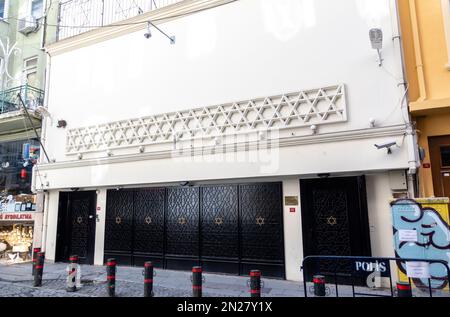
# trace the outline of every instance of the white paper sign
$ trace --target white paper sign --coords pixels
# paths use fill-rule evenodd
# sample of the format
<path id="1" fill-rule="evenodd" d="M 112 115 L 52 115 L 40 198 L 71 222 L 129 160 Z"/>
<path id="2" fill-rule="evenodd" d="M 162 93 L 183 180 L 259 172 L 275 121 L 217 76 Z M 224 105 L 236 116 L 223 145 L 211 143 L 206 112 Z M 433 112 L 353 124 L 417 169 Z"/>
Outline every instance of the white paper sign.
<path id="1" fill-rule="evenodd" d="M 399 238 L 400 242 L 417 242 L 418 240 L 418 235 L 416 230 L 399 230 Z"/>
<path id="2" fill-rule="evenodd" d="M 406 266 L 407 276 L 410 278 L 425 278 L 427 279 L 431 277 L 430 274 L 430 264 L 426 262 L 406 262 Z"/>

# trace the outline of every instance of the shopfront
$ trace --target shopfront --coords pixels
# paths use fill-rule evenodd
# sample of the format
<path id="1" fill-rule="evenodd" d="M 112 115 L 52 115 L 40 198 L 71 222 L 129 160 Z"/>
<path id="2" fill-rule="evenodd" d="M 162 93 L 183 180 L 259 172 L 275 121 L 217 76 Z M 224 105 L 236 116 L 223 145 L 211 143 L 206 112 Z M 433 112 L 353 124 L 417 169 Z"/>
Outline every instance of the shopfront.
<path id="1" fill-rule="evenodd" d="M 31 253 L 36 237 L 36 229 L 39 230 L 42 224 L 42 216 L 37 211 L 38 198 L 31 190 L 31 183 L 32 169 L 38 159 L 39 153 L 39 144 L 36 140 L 27 140 L 0 142 L 0 264 L 13 264 L 31 261 Z"/>
<path id="2" fill-rule="evenodd" d="M 42 214 L 34 212 L 18 212 L 16 213 L 0 213 L 0 264 L 5 264 L 7 265 L 30 262 L 32 259 L 32 252 L 33 246 L 39 245 L 41 225 L 42 221 Z"/>

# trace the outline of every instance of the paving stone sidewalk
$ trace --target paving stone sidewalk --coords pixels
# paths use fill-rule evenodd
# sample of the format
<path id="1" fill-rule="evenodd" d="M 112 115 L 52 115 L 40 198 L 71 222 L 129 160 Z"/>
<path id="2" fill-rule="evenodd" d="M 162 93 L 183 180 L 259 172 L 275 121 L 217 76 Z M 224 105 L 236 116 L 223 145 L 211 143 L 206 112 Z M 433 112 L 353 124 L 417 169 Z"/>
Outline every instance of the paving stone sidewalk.
<path id="1" fill-rule="evenodd" d="M 31 264 L 23 264 L 8 266 L 0 265 L 0 297 L 107 297 L 106 282 L 106 268 L 99 266 L 81 266 L 82 278 L 82 287 L 75 293 L 66 292 L 66 264 L 58 263 L 45 263 L 44 276 L 42 288 L 34 288 L 31 272 Z M 154 286 L 155 297 L 192 297 L 191 272 L 185 272 L 155 269 Z M 247 285 L 248 277 L 243 277 L 214 274 L 204 274 L 205 279 L 203 293 L 204 297 L 249 297 L 249 291 Z M 121 297 L 143 297 L 143 269 L 132 267 L 118 267 L 116 278 L 116 296 Z M 263 278 L 262 297 L 304 297 L 303 283 Z M 347 286 L 339 286 L 339 296 L 352 296 L 351 288 Z M 372 294 L 390 295 L 389 290 L 371 290 Z M 329 295 L 334 297 L 335 293 L 334 287 L 329 287 Z M 414 296 L 428 296 L 423 292 L 416 292 Z M 310 295 L 312 285 L 308 285 L 307 290 Z M 448 297 L 448 293 L 442 294 L 435 294 Z"/>

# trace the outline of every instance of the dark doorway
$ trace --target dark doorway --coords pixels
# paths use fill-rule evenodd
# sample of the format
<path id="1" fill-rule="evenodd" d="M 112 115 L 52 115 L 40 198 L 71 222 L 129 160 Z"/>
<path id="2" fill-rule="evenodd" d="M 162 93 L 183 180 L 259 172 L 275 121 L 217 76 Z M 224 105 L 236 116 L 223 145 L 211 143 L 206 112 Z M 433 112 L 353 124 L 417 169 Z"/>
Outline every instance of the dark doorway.
<path id="1" fill-rule="evenodd" d="M 84 192 L 60 192 L 57 236 L 56 261 L 61 262 L 67 262 L 71 255 L 78 255 L 80 259 L 80 263 L 87 264 L 94 264 L 94 259 L 95 237 L 96 215 L 96 191 L 88 191 Z"/>
<path id="2" fill-rule="evenodd" d="M 361 177 L 331 178 L 321 179 L 302 180 L 300 184 L 302 201 L 302 212 L 304 251 L 305 256 L 312 255 L 345 256 L 371 256 L 370 238 L 366 197 L 365 178 Z M 338 276 L 342 276 L 344 280 L 340 280 L 341 283 L 346 283 L 346 273 L 351 271 L 347 263 L 340 263 L 338 268 L 334 262 L 333 264 L 322 261 L 314 268 L 308 268 L 316 272 L 333 275 L 335 270 Z"/>
<path id="3" fill-rule="evenodd" d="M 433 137 L 429 138 L 430 158 L 431 156 L 432 171 L 434 194 L 437 197 L 450 197 L 450 136 L 442 136 L 438 137 Z"/>
<path id="4" fill-rule="evenodd" d="M 189 270 L 196 265 L 202 265 L 205 271 L 222 273 L 248 275 L 251 269 L 260 269 L 264 276 L 285 278 L 284 265 L 283 217 L 282 212 L 282 183 L 260 183 L 258 184 L 197 186 L 117 190 L 109 190 L 107 196 L 105 244 L 105 259 L 111 257 L 116 258 L 121 265 L 130 265 L 141 266 L 144 261 L 153 261 L 155 266 L 170 269 Z"/>

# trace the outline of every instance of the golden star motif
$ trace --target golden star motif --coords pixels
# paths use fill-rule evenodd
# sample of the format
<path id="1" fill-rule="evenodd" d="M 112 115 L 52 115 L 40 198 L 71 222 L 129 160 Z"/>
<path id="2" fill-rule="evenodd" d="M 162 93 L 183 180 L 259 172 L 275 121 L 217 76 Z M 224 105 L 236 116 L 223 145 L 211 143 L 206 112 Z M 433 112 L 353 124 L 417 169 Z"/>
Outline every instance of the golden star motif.
<path id="1" fill-rule="evenodd" d="M 223 218 L 219 217 L 217 218 L 215 218 L 215 224 L 219 226 L 224 224 L 224 222 Z"/>
<path id="2" fill-rule="evenodd" d="M 257 217 L 256 220 L 256 224 L 260 226 L 266 225 L 265 224 L 265 218 L 264 218 L 260 216 L 261 217 Z"/>
<path id="3" fill-rule="evenodd" d="M 183 225 L 187 224 L 187 221 L 185 217 L 182 217 L 178 219 L 178 223 L 181 225 Z"/>
<path id="4" fill-rule="evenodd" d="M 118 216 L 117 218 L 116 216 L 116 224 L 120 225 L 122 222 L 122 218 Z"/>
<path id="5" fill-rule="evenodd" d="M 152 218 L 148 216 L 145 218 L 145 223 L 149 225 L 150 224 L 152 223 Z"/>
<path id="6" fill-rule="evenodd" d="M 77 218 L 77 223 L 80 224 L 83 222 L 83 218 L 81 216 Z"/>
<path id="7" fill-rule="evenodd" d="M 331 226 L 333 226 L 337 225 L 337 219 L 335 217 L 331 216 L 332 217 L 327 218 L 327 224 Z"/>

